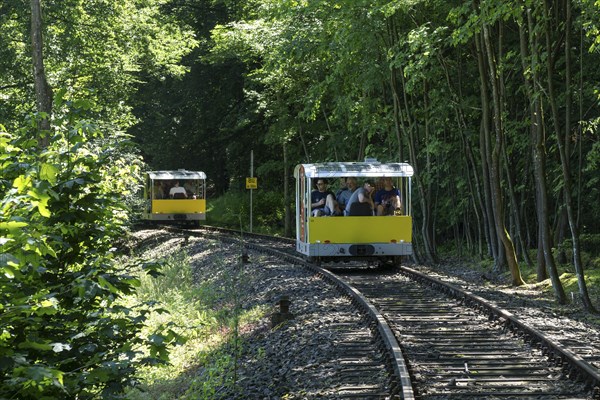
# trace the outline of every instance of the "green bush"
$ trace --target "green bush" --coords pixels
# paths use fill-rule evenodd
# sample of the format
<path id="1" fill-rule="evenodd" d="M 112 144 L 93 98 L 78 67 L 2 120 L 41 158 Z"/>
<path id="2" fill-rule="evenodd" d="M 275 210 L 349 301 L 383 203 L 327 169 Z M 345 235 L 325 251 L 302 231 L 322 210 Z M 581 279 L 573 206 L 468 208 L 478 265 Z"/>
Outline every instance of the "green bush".
<path id="1" fill-rule="evenodd" d="M 115 262 L 114 241 L 125 234 L 127 211 L 124 204 L 140 162 L 132 162 L 127 137 L 114 132 L 108 137 L 86 120 L 74 120 L 73 116 L 85 113 L 85 103 L 79 103 L 77 108 L 69 106 L 64 118 L 54 122 L 56 131 L 51 138 L 49 147 L 41 150 L 34 139 L 38 134 L 35 120 L 16 134 L 9 134 L 0 126 L 0 339 L 0 398 L 36 399 L 69 398 L 122 398 L 125 388 L 135 384 L 134 373 L 139 366 L 164 363 L 168 357 L 167 346 L 180 338 L 164 326 L 146 337 L 138 337 L 149 312 L 147 303 L 126 306 L 119 300 L 125 295 L 133 293 L 139 282 L 127 269 Z M 157 274 L 156 264 L 148 267 L 148 273 Z"/>
<path id="2" fill-rule="evenodd" d="M 207 203 L 207 220 L 209 224 L 217 226 L 248 230 L 250 222 L 250 197 L 249 192 L 229 192 L 218 198 L 209 199 Z M 252 201 L 253 207 L 253 231 L 274 234 L 283 232 L 285 214 L 283 194 L 277 192 L 273 192 L 254 190 Z"/>
<path id="3" fill-rule="evenodd" d="M 580 247 L 581 251 L 588 252 L 594 255 L 600 254 L 600 234 L 580 234 L 579 239 Z M 566 251 L 572 251 L 572 240 L 569 238 L 563 241 L 559 246 L 559 249 Z"/>

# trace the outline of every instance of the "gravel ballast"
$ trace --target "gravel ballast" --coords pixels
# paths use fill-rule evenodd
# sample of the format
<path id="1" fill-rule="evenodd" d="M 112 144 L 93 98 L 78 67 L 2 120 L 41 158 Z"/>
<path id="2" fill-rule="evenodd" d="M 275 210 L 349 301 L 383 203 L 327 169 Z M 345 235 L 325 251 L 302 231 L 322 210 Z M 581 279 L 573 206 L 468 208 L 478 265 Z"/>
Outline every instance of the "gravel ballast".
<path id="1" fill-rule="evenodd" d="M 256 253 L 250 253 L 250 264 L 242 264 L 240 260 L 240 245 L 218 243 L 210 239 L 192 237 L 166 240 L 163 244 L 157 235 L 159 246 L 155 249 L 157 256 L 184 248 L 191 258 L 195 281 L 200 282 L 210 279 L 223 282 L 222 291 L 231 290 L 231 275 L 236 275 L 235 286 L 242 309 L 265 307 L 270 311 L 260 321 L 240 329 L 243 339 L 242 351 L 238 358 L 235 384 L 224 385 L 217 391 L 216 398 L 295 399 L 326 398 L 348 398 L 348 393 L 359 395 L 361 389 L 387 391 L 388 377 L 380 354 L 376 351 L 364 355 L 364 364 L 375 365 L 372 378 L 364 382 L 344 382 L 337 378 L 346 367 L 340 346 L 348 335 L 358 335 L 361 341 L 375 341 L 368 325 L 349 300 L 321 279 L 303 268 Z M 492 279 L 460 263 L 443 263 L 435 267 L 415 266 L 410 267 L 439 277 L 478 295 L 511 312 L 523 321 L 542 331 L 547 332 L 557 341 L 584 344 L 600 355 L 600 340 L 598 320 L 581 311 L 577 304 L 559 308 L 537 284 L 515 289 L 501 279 Z M 278 302 L 283 295 L 290 299 L 289 311 L 294 317 L 273 328 L 271 316 L 279 310 Z M 137 232 L 138 239 L 145 240 L 159 234 L 155 231 Z M 202 379 L 200 369 L 195 379 Z"/>

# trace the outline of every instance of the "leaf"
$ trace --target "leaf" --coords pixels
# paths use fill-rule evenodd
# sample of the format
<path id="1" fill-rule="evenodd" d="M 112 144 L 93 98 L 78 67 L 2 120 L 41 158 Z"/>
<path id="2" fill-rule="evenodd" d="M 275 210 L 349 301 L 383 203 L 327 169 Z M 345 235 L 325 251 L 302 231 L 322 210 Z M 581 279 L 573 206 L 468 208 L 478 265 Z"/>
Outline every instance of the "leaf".
<path id="1" fill-rule="evenodd" d="M 0 269 L 5 277 L 9 279 L 14 279 L 15 275 L 17 271 L 16 269 L 9 265 L 5 265 L 5 266 L 0 267 Z"/>
<path id="2" fill-rule="evenodd" d="M 7 253 L 3 253 L 1 254 L 0 255 L 0 266 L 17 266 L 19 265 L 19 261 L 16 257 L 11 254 Z"/>
<path id="3" fill-rule="evenodd" d="M 24 222 L 14 221 L 11 221 L 7 222 L 0 222 L 0 229 L 14 230 L 28 226 L 28 223 Z"/>
<path id="4" fill-rule="evenodd" d="M 71 350 L 71 346 L 69 344 L 61 343 L 52 343 L 52 350 L 56 353 L 63 352 L 61 351 L 67 350 Z"/>
<path id="5" fill-rule="evenodd" d="M 46 201 L 39 201 L 37 205 L 39 213 L 44 217 L 48 218 L 51 216 L 51 212 L 50 211 L 47 207 L 47 198 Z"/>
<path id="6" fill-rule="evenodd" d="M 58 169 L 53 165 L 45 163 L 41 165 L 40 170 L 40 178 L 44 180 L 46 180 L 52 184 L 55 184 L 57 180 Z"/>
<path id="7" fill-rule="evenodd" d="M 35 314 L 38 315 L 55 315 L 58 311 L 58 302 L 56 298 L 53 297 L 48 299 L 43 300 L 35 310 Z"/>
<path id="8" fill-rule="evenodd" d="M 54 99 L 54 107 L 60 108 L 62 105 L 64 101 L 64 97 L 67 91 L 66 88 L 60 88 L 56 93 Z"/>
<path id="9" fill-rule="evenodd" d="M 121 280 L 122 282 L 122 283 L 130 285 L 134 287 L 139 287 L 141 286 L 141 282 L 139 279 L 135 278 L 125 278 Z"/>
<path id="10" fill-rule="evenodd" d="M 119 291 L 118 289 L 102 276 L 98 276 L 98 282 L 100 286 L 108 290 L 113 293 L 118 293 Z"/>
<path id="11" fill-rule="evenodd" d="M 30 185 L 31 182 L 31 178 L 22 175 L 18 177 L 13 181 L 13 187 L 18 188 L 16 189 L 20 192 L 24 191 L 26 187 Z"/>
<path id="12" fill-rule="evenodd" d="M 17 346 L 20 349 L 27 349 L 46 350 L 52 350 L 52 346 L 47 342 L 36 342 L 27 340 L 22 342 Z"/>

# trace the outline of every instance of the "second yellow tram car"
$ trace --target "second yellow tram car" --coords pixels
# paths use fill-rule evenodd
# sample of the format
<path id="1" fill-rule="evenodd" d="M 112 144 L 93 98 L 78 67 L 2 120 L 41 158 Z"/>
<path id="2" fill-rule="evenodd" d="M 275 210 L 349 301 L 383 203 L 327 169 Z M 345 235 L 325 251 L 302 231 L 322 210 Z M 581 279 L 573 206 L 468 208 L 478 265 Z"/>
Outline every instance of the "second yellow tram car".
<path id="1" fill-rule="evenodd" d="M 201 171 L 189 171 L 181 169 L 170 171 L 150 171 L 146 173 L 146 180 L 144 188 L 145 210 L 141 218 L 151 221 L 167 223 L 171 222 L 178 223 L 191 223 L 197 225 L 206 218 L 206 174 Z M 174 189 L 177 185 L 178 189 Z"/>
<path id="2" fill-rule="evenodd" d="M 408 163 L 381 163 L 374 160 L 368 160 L 364 162 L 334 162 L 297 165 L 294 172 L 296 180 L 296 250 L 311 261 L 324 262 L 346 261 L 355 259 L 364 260 L 370 259 L 381 262 L 398 264 L 402 256 L 412 255 L 411 179 L 414 170 Z M 315 188 L 316 180 L 324 178 L 334 185 L 335 180 L 349 177 L 357 177 L 359 188 L 366 179 L 377 182 L 380 178 L 391 177 L 396 187 L 400 191 L 404 214 L 389 216 L 343 216 L 313 217 L 311 213 L 311 193 Z M 330 188 L 335 193 L 335 186 L 330 184 Z"/>

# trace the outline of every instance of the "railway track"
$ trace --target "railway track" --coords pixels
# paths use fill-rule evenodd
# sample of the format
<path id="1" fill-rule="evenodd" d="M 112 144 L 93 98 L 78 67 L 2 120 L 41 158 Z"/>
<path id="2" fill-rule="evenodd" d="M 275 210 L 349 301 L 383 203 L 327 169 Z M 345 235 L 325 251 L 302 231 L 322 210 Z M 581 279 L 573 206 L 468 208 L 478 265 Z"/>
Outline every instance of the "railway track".
<path id="1" fill-rule="evenodd" d="M 576 382 L 568 378 L 569 370 L 562 362 L 558 364 L 549 360 L 545 351 L 536 347 L 534 342 L 514 335 L 504 324 L 465 304 L 464 300 L 457 300 L 427 285 L 417 284 L 406 275 L 395 273 L 339 273 L 339 276 L 361 291 L 385 316 L 399 340 L 404 354 L 408 361 L 416 397 L 429 400 L 474 398 L 479 399 L 591 399 L 591 388 L 583 382 Z"/>
<path id="2" fill-rule="evenodd" d="M 363 398 L 412 398 L 432 400 L 469 398 L 486 399 L 600 399 L 598 370 L 572 351 L 578 345 L 572 343 L 571 351 L 534 328 L 527 326 L 510 314 L 491 305 L 481 298 L 437 280 L 430 280 L 425 285 L 426 276 L 403 267 L 402 273 L 369 269 L 338 269 L 335 274 L 297 258 L 289 241 L 260 236 L 246 235 L 244 239 L 246 249 L 269 253 L 307 267 L 335 284 L 353 298 L 356 305 L 368 314 L 377 337 L 376 346 L 385 353 L 386 367 L 390 374 L 388 396 L 382 397 L 381 386 L 372 388 L 358 386 L 354 395 L 348 392 L 348 397 Z M 348 357 L 344 371 L 354 377 L 352 382 L 361 383 L 362 377 L 357 356 L 368 351 L 368 340 L 359 341 L 360 345 L 345 349 Z M 373 367 L 373 363 L 366 362 L 366 371 Z M 345 336 L 350 339 L 353 335 L 348 331 Z"/>

